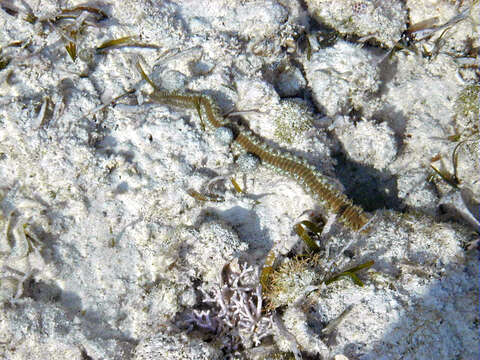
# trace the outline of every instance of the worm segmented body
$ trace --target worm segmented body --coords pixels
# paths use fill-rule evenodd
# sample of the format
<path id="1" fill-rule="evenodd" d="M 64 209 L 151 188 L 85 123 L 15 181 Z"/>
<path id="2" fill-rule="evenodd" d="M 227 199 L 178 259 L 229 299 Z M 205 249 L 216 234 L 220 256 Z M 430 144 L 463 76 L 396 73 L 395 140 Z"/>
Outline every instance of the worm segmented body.
<path id="1" fill-rule="evenodd" d="M 257 135 L 243 126 L 227 120 L 222 116 L 220 110 L 215 102 L 211 97 L 197 93 L 173 93 L 157 91 L 150 97 L 155 101 L 163 104 L 186 108 L 196 109 L 203 121 L 204 116 L 208 125 L 212 128 L 228 127 L 234 132 L 234 141 L 247 152 L 255 155 L 267 166 L 293 178 L 304 187 L 306 191 L 310 193 L 325 207 L 337 215 L 339 219 L 344 225 L 353 230 L 365 232 L 369 219 L 361 208 L 355 205 L 342 193 L 329 184 L 328 179 L 303 159 L 291 153 L 275 149 L 268 145 Z"/>

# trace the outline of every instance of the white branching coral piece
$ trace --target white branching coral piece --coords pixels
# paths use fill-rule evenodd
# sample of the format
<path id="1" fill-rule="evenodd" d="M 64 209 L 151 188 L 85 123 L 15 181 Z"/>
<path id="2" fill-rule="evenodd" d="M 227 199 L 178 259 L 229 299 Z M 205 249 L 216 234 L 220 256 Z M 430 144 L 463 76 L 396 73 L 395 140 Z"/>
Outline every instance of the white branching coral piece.
<path id="1" fill-rule="evenodd" d="M 234 350 L 238 347 L 239 343 L 246 347 L 253 345 L 258 346 L 263 338 L 272 334 L 272 316 L 262 313 L 263 302 L 262 297 L 262 288 L 259 281 L 259 269 L 249 266 L 245 263 L 239 264 L 235 261 L 224 266 L 219 286 L 207 292 L 202 290 L 204 297 L 203 302 L 214 305 L 212 309 L 200 311 L 194 310 L 187 320 L 188 324 L 197 326 L 199 328 L 213 332 L 219 335 L 229 337 L 231 341 L 225 341 L 226 345 Z"/>

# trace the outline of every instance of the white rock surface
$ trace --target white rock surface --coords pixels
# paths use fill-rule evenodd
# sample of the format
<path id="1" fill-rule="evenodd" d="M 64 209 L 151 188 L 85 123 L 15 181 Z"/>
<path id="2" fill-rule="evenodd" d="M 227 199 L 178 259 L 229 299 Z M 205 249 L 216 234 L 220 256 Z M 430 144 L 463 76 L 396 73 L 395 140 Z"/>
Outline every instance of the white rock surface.
<path id="1" fill-rule="evenodd" d="M 243 172 L 234 165 L 241 151 L 219 143 L 214 132 L 205 131 L 196 111 L 155 104 L 148 99 L 152 89 L 139 75 L 137 61 L 159 87 L 172 90 L 193 90 L 211 95 L 223 112 L 238 111 L 254 130 L 273 146 L 277 144 L 303 157 L 332 180 L 333 187 L 342 182 L 348 195 L 359 193 L 352 201 L 370 208 L 376 217 L 370 236 L 359 237 L 335 225 L 321 239 L 334 250 L 354 239 L 346 265 L 375 260 L 375 266 L 359 275 L 366 286 L 359 288 L 346 278 L 283 309 L 283 322 L 305 356 L 376 358 L 430 359 L 433 352 L 444 358 L 478 358 L 477 336 L 478 258 L 463 249 L 475 243 L 479 234 L 458 215 L 443 219 L 440 206 L 464 199 L 463 211 L 473 213 L 480 195 L 475 141 L 459 150 L 458 172 L 460 191 L 438 177 L 429 182 L 432 157 L 440 168 L 452 174 L 451 154 L 458 142 L 478 135 L 476 101 L 478 69 L 462 66 L 457 58 L 469 58 L 468 48 L 478 47 L 478 26 L 469 17 L 453 26 L 436 56 L 427 56 L 439 35 L 416 44 L 417 51 L 395 51 L 387 59 L 385 50 L 339 39 L 326 48 L 314 47 L 309 57 L 303 43 L 312 22 L 301 1 L 115 1 L 85 5 L 83 1 L 32 1 L 3 2 L 0 11 L 0 262 L 0 359 L 173 359 L 241 357 L 243 349 L 220 343 L 218 334 L 189 328 L 184 319 L 195 309 L 204 309 L 202 289 L 221 286 L 221 271 L 227 263 L 240 259 L 254 268 L 261 266 L 271 248 L 280 260 L 301 242 L 292 229 L 305 211 L 318 206 L 296 181 L 261 167 Z M 473 4 L 467 0 L 457 8 L 451 1 L 395 2 L 389 10 L 382 2 L 373 10 L 354 19 L 355 29 L 343 28 L 337 15 L 330 24 L 337 33 L 372 36 L 383 46 L 391 47 L 406 25 L 437 15 L 441 24 Z M 103 42 L 128 36 L 151 47 L 126 46 L 96 51 Z M 292 343 L 276 335 L 262 353 L 269 357 L 279 350 L 290 351 Z M 327 337 L 321 330 L 352 304 L 354 308 Z M 74 62 L 64 48 L 76 40 L 78 56 Z M 390 195 L 369 195 L 391 181 Z M 338 1 L 333 8 L 336 12 L 353 1 Z M 244 192 L 233 189 L 232 177 Z M 478 3 L 470 15 L 478 18 Z M 376 2 L 361 2 L 371 9 Z M 220 202 L 201 200 L 205 196 Z"/>
<path id="2" fill-rule="evenodd" d="M 152 360 L 162 358 L 176 360 L 187 360 L 191 359 L 208 360 L 223 359 L 220 351 L 212 346 L 197 339 L 192 339 L 185 335 L 177 335 L 171 334 L 167 335 L 160 334 L 144 339 L 136 348 L 135 360 Z"/>
<path id="3" fill-rule="evenodd" d="M 478 341 L 474 332 L 476 313 L 469 310 L 475 301 L 479 289 L 471 281 L 479 276 L 474 252 L 465 258 L 460 245 L 470 237 L 465 228 L 447 223 L 435 223 L 432 218 L 421 215 L 405 215 L 400 217 L 392 212 L 377 213 L 377 231 L 354 247 L 361 250 L 363 259 L 377 259 L 373 270 L 369 271 L 372 281 L 363 288 L 351 287 L 348 280 L 343 280 L 332 285 L 318 298 L 317 311 L 313 312 L 310 321 L 318 314 L 322 314 L 320 320 L 329 322 L 336 319 L 346 308 L 345 304 L 352 305 L 352 309 L 337 327 L 337 343 L 330 350 L 340 352 L 350 358 L 375 359 L 382 358 L 428 358 L 433 348 L 441 358 L 452 358 L 460 354 L 466 358 L 475 358 L 477 350 L 473 344 Z M 457 323 L 459 316 L 465 320 L 461 325 Z M 308 302 L 314 301 L 310 295 Z M 459 346 L 465 346 L 461 351 Z"/>
<path id="4" fill-rule="evenodd" d="M 396 156 L 397 152 L 397 146 L 393 132 L 386 123 L 376 124 L 372 121 L 361 121 L 356 124 L 349 122 L 344 126 L 334 126 L 335 133 L 346 150 L 351 159 L 358 162 L 369 165 L 379 170 L 386 169 Z"/>
<path id="5" fill-rule="evenodd" d="M 367 39 L 372 39 L 388 47 L 392 47 L 400 39 L 403 32 L 406 28 L 407 12 L 403 1 L 395 0 L 386 1 L 354 0 L 340 0 L 333 2 L 326 0 L 306 0 L 310 14 L 319 22 L 329 25 L 341 34 L 355 35 Z"/>
<path id="6" fill-rule="evenodd" d="M 348 113 L 353 109 L 359 110 L 372 94 L 377 91 L 379 84 L 379 79 L 375 61 L 378 61 L 371 53 L 360 47 L 344 41 L 339 41 L 332 47 L 322 49 L 312 55 L 310 60 L 306 64 L 306 74 L 309 85 L 312 89 L 314 100 L 327 115 L 332 116 L 342 113 Z"/>

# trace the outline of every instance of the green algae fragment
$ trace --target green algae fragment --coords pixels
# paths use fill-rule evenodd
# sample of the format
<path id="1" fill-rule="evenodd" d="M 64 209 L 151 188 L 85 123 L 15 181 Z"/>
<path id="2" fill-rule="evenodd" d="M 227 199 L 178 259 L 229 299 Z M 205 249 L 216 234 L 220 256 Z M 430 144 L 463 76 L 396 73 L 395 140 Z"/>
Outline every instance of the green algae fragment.
<path id="1" fill-rule="evenodd" d="M 220 196 L 219 196 L 212 194 L 203 194 L 193 189 L 187 189 L 187 194 L 199 201 L 205 202 L 207 201 L 218 202 L 222 202 L 225 200 Z"/>
<path id="2" fill-rule="evenodd" d="M 294 229 L 297 234 L 305 243 L 312 252 L 316 252 L 320 251 L 320 247 L 316 243 L 314 239 L 309 235 L 309 232 L 316 236 L 320 236 L 324 225 L 320 226 L 308 220 L 305 220 L 295 225 Z"/>
<path id="3" fill-rule="evenodd" d="M 73 42 L 69 42 L 65 47 L 67 52 L 74 63 L 77 57 L 77 48 L 75 43 Z"/>
<path id="4" fill-rule="evenodd" d="M 356 274 L 359 270 L 367 269 L 374 265 L 374 262 L 375 261 L 371 260 L 365 263 L 344 271 L 339 274 L 335 275 L 331 278 L 325 281 L 325 284 L 328 285 L 334 282 L 339 280 L 342 277 L 350 277 L 355 284 L 361 287 L 365 286 L 364 285 L 362 281 L 360 280 Z"/>
<path id="5" fill-rule="evenodd" d="M 4 58 L 0 57 L 0 71 L 6 68 L 10 62 L 11 59 L 7 58 Z"/>
<path id="6" fill-rule="evenodd" d="M 230 178 L 230 180 L 235 189 L 237 193 L 243 193 L 243 191 L 241 187 L 240 187 L 238 183 L 235 179 L 235 178 L 231 177 L 233 178 Z"/>
<path id="7" fill-rule="evenodd" d="M 115 39 L 108 40 L 104 42 L 98 47 L 97 46 L 97 51 L 103 51 L 109 49 L 123 47 L 135 47 L 146 48 L 159 49 L 158 45 L 144 43 L 136 41 L 137 36 L 127 36 Z"/>
<path id="8" fill-rule="evenodd" d="M 144 71 L 140 63 L 138 61 L 136 64 L 137 69 L 139 72 L 143 80 L 144 80 L 149 84 L 156 90 L 158 90 L 158 89 L 154 83 L 148 76 Z"/>

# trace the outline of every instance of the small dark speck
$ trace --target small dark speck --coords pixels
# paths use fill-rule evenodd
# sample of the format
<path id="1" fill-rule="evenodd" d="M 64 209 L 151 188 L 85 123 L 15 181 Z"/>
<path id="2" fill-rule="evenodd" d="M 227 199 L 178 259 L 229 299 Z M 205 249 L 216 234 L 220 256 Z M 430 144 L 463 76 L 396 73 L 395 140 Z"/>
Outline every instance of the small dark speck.
<path id="1" fill-rule="evenodd" d="M 11 16 L 17 16 L 18 13 L 12 9 L 11 9 L 7 7 L 2 7 L 4 6 L 0 7 L 8 14 Z"/>
<path id="2" fill-rule="evenodd" d="M 478 328 L 480 324 L 480 320 L 477 318 L 475 318 L 473 322 L 474 327 Z"/>
<path id="3" fill-rule="evenodd" d="M 82 360 L 92 360 L 94 359 L 90 356 L 88 354 L 85 349 L 81 349 L 81 356 Z"/>
<path id="4" fill-rule="evenodd" d="M 120 194 L 126 193 L 127 192 L 129 188 L 127 183 L 126 182 L 122 182 L 116 187 L 115 192 L 115 193 Z"/>
<path id="5" fill-rule="evenodd" d="M 153 137 L 150 133 L 148 136 L 148 139 L 151 143 L 153 141 Z"/>

